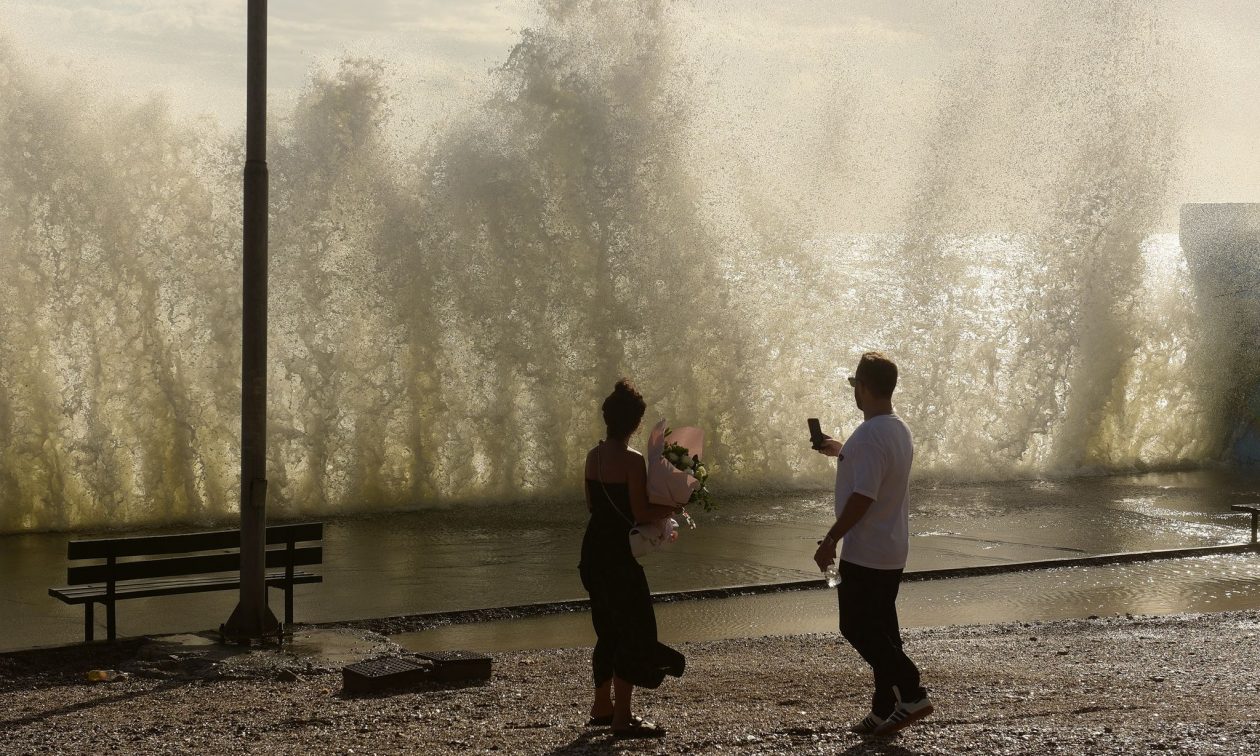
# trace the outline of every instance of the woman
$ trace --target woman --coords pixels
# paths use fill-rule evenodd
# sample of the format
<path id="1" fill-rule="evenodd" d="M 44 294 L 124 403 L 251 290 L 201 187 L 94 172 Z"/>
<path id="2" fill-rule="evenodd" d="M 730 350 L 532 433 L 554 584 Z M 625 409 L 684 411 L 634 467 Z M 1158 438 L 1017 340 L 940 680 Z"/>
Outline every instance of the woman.
<path id="1" fill-rule="evenodd" d="M 592 617 L 597 639 L 592 658 L 595 692 L 589 725 L 611 725 L 615 738 L 661 737 L 666 730 L 633 716 L 631 704 L 633 686 L 657 688 L 666 674 L 681 676 L 686 662 L 681 654 L 657 642 L 657 628 L 646 578 L 630 547 L 628 532 L 635 523 L 644 523 L 677 514 L 683 507 L 652 504 L 647 501 L 646 463 L 642 455 L 628 447 L 629 438 L 638 428 L 647 404 L 629 381 L 622 379 L 603 403 L 602 410 L 607 430 L 607 438 L 588 453 L 585 470 L 586 505 L 591 515 L 582 544 L 580 571 L 582 582 L 590 596 Z"/>

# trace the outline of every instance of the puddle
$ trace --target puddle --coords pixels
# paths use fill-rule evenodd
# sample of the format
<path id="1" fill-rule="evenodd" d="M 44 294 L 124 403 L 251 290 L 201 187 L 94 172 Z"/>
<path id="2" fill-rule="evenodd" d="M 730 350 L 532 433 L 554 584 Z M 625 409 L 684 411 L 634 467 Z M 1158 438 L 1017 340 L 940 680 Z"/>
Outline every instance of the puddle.
<path id="1" fill-rule="evenodd" d="M 315 662 L 322 665 L 339 667 L 362 660 L 389 650 L 391 645 L 382 637 L 361 631 L 322 629 L 305 629 L 295 633 L 291 642 L 286 642 L 279 651 L 283 654 L 292 657 Z"/>

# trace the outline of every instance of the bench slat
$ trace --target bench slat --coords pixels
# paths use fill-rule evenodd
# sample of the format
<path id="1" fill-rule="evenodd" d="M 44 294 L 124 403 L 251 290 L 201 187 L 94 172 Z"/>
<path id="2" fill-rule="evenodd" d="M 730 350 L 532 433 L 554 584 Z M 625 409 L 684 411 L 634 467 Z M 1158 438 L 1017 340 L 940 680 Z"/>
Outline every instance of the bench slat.
<path id="1" fill-rule="evenodd" d="M 115 600 L 234 589 L 239 587 L 239 578 L 223 576 L 212 578 L 197 578 L 184 581 L 161 580 L 136 582 L 116 587 Z M 104 585 L 68 586 L 49 589 L 49 595 L 67 604 L 82 604 L 103 599 L 106 595 Z M 293 580 L 294 584 L 322 583 L 322 575 L 305 572 L 296 572 Z M 284 573 L 270 573 L 266 580 L 268 586 L 273 588 L 285 586 Z"/>
<path id="2" fill-rule="evenodd" d="M 154 587 L 191 585 L 201 583 L 213 583 L 239 580 L 238 575 L 228 574 L 201 575 L 185 577 L 168 577 L 129 581 L 116 583 L 115 590 L 119 595 L 135 587 Z M 50 593 L 68 597 L 105 595 L 106 585 L 101 582 L 91 584 L 61 586 L 49 589 Z M 271 571 L 266 573 L 266 580 L 283 580 L 285 575 L 284 571 Z M 295 570 L 294 576 L 308 576 L 317 574 L 304 570 Z"/>
<path id="3" fill-rule="evenodd" d="M 70 567 L 67 572 L 67 584 L 72 585 L 143 579 L 147 578 L 235 571 L 240 569 L 240 552 L 144 560 L 118 563 L 113 566 L 105 565 L 94 565 Z M 294 549 L 291 553 L 293 566 L 313 565 L 322 563 L 322 546 L 309 546 Z M 265 568 L 285 567 L 288 563 L 289 551 L 285 549 L 271 549 L 266 552 Z"/>
<path id="4" fill-rule="evenodd" d="M 95 539 L 69 541 L 66 551 L 70 560 L 136 556 L 203 551 L 238 548 L 240 544 L 240 530 L 236 529 L 196 533 Z M 323 522 L 271 525 L 266 528 L 267 545 L 274 545 L 286 543 L 291 540 L 297 542 L 322 540 Z"/>

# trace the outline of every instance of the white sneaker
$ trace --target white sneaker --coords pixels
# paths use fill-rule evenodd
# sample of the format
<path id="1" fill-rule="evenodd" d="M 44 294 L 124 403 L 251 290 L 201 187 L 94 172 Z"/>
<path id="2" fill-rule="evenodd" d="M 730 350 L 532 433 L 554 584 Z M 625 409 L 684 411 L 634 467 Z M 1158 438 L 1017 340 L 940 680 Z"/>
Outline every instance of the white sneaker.
<path id="1" fill-rule="evenodd" d="M 861 721 L 850 726 L 849 731 L 859 735 L 865 736 L 874 734 L 877 729 L 887 721 L 872 712 L 866 715 Z"/>
<path id="2" fill-rule="evenodd" d="M 921 700 L 913 702 L 899 701 L 896 709 L 885 721 L 874 730 L 872 734 L 878 736 L 890 735 L 930 715 L 934 710 L 934 706 L 930 699 L 925 695 Z"/>

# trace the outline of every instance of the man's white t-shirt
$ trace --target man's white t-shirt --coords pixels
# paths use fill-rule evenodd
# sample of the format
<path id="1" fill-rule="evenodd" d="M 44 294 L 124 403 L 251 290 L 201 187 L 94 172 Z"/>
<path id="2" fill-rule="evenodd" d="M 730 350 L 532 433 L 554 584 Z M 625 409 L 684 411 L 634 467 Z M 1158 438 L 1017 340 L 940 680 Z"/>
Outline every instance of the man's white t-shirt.
<path id="1" fill-rule="evenodd" d="M 873 502 L 867 512 L 843 537 L 840 559 L 872 569 L 903 569 L 906 564 L 908 549 L 909 476 L 913 458 L 913 439 L 908 427 L 896 414 L 876 415 L 862 423 L 844 443 L 837 469 L 835 496 L 835 512 L 838 519 L 850 495 L 855 492 L 871 498 Z"/>

